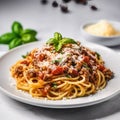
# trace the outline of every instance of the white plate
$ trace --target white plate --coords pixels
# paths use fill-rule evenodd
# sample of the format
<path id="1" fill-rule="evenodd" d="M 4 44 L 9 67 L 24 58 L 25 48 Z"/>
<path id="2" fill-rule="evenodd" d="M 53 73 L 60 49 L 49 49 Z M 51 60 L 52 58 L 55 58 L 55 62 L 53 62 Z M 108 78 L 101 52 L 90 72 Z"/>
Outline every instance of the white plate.
<path id="1" fill-rule="evenodd" d="M 8 51 L 0 51 L 0 57 L 6 53 Z"/>
<path id="2" fill-rule="evenodd" d="M 77 99 L 59 100 L 55 101 L 42 99 L 37 99 L 33 98 L 28 94 L 18 90 L 17 91 L 15 85 L 12 85 L 10 79 L 10 72 L 9 70 L 11 66 L 12 65 L 18 60 L 22 58 L 21 56 L 25 54 L 31 50 L 37 47 L 43 47 L 41 46 L 45 43 L 41 42 L 35 42 L 30 44 L 24 45 L 12 50 L 4 55 L 0 58 L 0 90 L 2 91 L 12 98 L 21 102 L 37 106 L 39 106 L 53 108 L 68 108 L 81 107 L 96 104 L 107 100 L 118 94 L 120 91 L 120 56 L 112 50 L 102 46 L 90 43 L 88 43 L 84 44 L 84 45 L 101 54 L 103 58 L 105 61 L 107 67 L 108 67 L 114 72 L 115 76 L 112 80 L 109 81 L 107 87 L 102 90 L 97 92 L 96 94 L 84 97 L 76 98 Z"/>

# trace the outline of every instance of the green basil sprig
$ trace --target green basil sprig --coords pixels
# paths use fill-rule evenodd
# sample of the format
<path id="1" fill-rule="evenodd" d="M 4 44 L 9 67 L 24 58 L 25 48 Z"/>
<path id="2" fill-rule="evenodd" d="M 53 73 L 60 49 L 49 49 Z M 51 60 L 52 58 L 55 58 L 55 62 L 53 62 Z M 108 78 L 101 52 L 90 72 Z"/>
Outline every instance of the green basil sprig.
<path id="1" fill-rule="evenodd" d="M 20 35 L 23 29 L 23 27 L 19 22 L 15 21 L 14 23 L 13 21 L 12 28 L 12 32 L 18 35 Z"/>
<path id="2" fill-rule="evenodd" d="M 13 33 L 6 33 L 2 35 L 1 34 L 0 40 L 0 44 L 9 44 L 11 40 L 15 38 L 17 36 Z"/>
<path id="3" fill-rule="evenodd" d="M 37 34 L 37 32 L 35 30 L 31 29 L 27 29 L 23 30 L 21 34 L 23 35 L 26 34 L 30 34 L 34 36 L 38 35 Z"/>
<path id="4" fill-rule="evenodd" d="M 63 46 L 63 45 L 68 44 L 76 44 L 78 43 L 74 40 L 70 38 L 66 38 L 66 37 L 63 38 L 61 34 L 57 32 L 54 33 L 54 38 L 50 38 L 47 42 L 46 44 L 49 44 L 54 46 L 56 51 L 60 51 Z"/>
<path id="5" fill-rule="evenodd" d="M 9 44 L 9 49 L 11 49 L 20 45 L 22 45 L 22 40 L 19 38 L 14 38 Z"/>
<path id="6" fill-rule="evenodd" d="M 32 29 L 23 29 L 23 27 L 21 23 L 17 21 L 14 21 L 12 24 L 11 28 L 11 32 L 6 33 L 0 36 L 0 44 L 7 44 L 9 45 L 9 49 L 11 49 L 20 45 L 25 44 L 31 42 L 37 41 L 36 34 L 37 36 L 37 31 Z"/>

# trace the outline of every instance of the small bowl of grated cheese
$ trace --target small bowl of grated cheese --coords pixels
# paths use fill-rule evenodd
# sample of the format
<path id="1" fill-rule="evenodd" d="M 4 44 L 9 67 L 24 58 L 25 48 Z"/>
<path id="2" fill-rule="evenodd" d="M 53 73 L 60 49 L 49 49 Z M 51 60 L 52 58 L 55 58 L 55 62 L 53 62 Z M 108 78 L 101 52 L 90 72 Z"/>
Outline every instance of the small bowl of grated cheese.
<path id="1" fill-rule="evenodd" d="M 96 43 L 107 46 L 115 46 L 120 44 L 120 22 L 108 20 L 99 20 L 101 21 L 91 22 L 87 23 L 82 25 L 81 28 L 81 36 L 87 41 Z"/>

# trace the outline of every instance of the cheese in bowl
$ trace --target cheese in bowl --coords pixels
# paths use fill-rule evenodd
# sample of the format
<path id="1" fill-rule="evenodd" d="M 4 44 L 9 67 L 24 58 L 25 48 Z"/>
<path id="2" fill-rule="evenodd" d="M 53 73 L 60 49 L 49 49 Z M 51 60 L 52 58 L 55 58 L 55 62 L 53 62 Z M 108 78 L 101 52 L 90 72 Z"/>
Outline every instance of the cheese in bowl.
<path id="1" fill-rule="evenodd" d="M 116 21 L 108 20 L 98 20 L 100 21 L 95 21 L 91 22 L 93 21 L 89 22 L 91 21 L 85 23 L 82 25 L 81 26 L 80 31 L 80 35 L 83 39 L 84 40 L 86 41 L 95 43 L 107 46 L 113 46 L 120 45 L 120 22 Z"/>
<path id="2" fill-rule="evenodd" d="M 84 28 L 86 32 L 87 32 L 94 35 L 101 36 L 109 37 L 110 36 L 115 36 L 120 35 L 120 31 L 115 28 L 114 25 L 111 25 L 113 24 L 106 20 L 100 20 L 100 21 L 94 24 L 89 25 Z"/>

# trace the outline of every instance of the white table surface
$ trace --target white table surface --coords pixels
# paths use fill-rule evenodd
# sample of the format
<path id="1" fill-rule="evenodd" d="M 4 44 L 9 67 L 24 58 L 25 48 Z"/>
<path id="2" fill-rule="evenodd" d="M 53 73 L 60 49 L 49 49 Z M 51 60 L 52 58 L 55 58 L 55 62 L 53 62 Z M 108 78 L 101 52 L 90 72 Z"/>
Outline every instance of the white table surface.
<path id="1" fill-rule="evenodd" d="M 54 32 L 58 31 L 59 32 L 60 32 L 65 36 L 71 37 L 82 41 L 80 42 L 84 42 L 83 38 L 80 37 L 80 25 L 87 21 L 103 19 L 107 19 L 120 21 L 120 0 L 93 0 L 89 3 L 95 4 L 99 9 L 98 11 L 94 11 L 90 10 L 89 6 L 77 5 L 72 2 L 71 1 L 68 5 L 67 3 L 69 10 L 70 8 L 70 13 L 68 14 L 64 14 L 61 12 L 59 7 L 54 9 L 51 5 L 51 4 L 53 0 L 49 0 L 49 3 L 46 5 L 42 5 L 40 4 L 40 0 L 1 0 L 0 3 L 0 34 L 10 31 L 10 29 L 12 22 L 16 20 L 21 22 L 25 28 L 33 28 L 37 30 L 38 31 L 38 35 L 37 37 L 41 40 L 46 40 L 52 36 Z M 70 109 L 54 109 L 38 107 L 33 106 L 18 102 L 8 97 L 1 93 L 0 94 L 0 119 L 3 120 L 58 120 L 97 120 L 120 120 L 120 95 L 118 95 L 111 99 L 105 102 L 99 104 L 86 107 Z M 8 47 L 4 45 L 0 45 L 0 55 L 1 55 L 8 51 Z M 113 47 L 110 48 L 112 49 L 119 53 L 120 51 L 120 45 Z M 61 0 L 58 0 L 59 3 L 61 3 Z"/>

